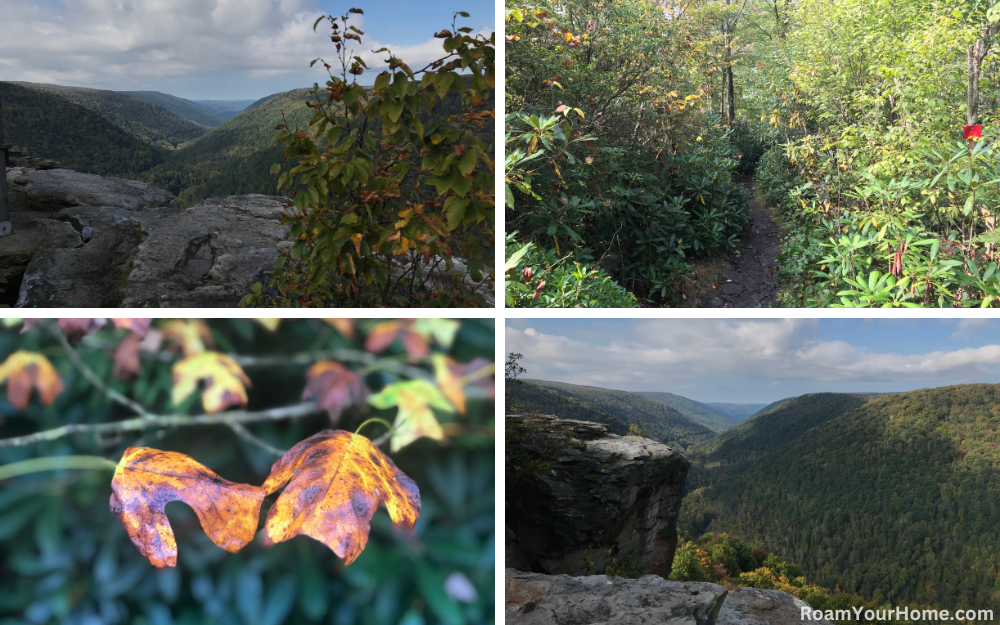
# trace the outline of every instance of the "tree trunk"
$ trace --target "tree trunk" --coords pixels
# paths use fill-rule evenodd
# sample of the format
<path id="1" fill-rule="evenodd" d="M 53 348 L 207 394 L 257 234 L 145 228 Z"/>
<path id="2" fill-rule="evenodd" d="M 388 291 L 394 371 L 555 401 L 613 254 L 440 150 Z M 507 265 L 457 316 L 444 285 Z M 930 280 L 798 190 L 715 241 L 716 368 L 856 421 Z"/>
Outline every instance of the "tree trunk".
<path id="1" fill-rule="evenodd" d="M 978 111 L 980 95 L 979 90 L 979 80 L 982 60 L 986 53 L 986 47 L 982 38 L 978 38 L 975 44 L 970 45 L 967 51 L 968 75 L 967 100 L 967 125 L 976 125 L 978 118 Z"/>

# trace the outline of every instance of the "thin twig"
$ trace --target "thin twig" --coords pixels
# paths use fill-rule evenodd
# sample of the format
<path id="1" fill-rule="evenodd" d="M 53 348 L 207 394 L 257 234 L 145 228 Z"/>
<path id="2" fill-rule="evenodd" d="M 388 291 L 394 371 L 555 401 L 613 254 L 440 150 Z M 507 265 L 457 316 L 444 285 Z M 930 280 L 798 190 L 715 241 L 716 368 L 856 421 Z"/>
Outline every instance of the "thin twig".
<path id="1" fill-rule="evenodd" d="M 5 439 L 0 439 L 0 448 L 21 446 L 39 442 L 55 440 L 72 434 L 81 433 L 102 434 L 144 430 L 156 427 L 176 427 L 200 425 L 228 425 L 234 423 L 240 424 L 260 421 L 289 419 L 303 417 L 317 412 L 315 402 L 305 402 L 289 406 L 253 412 L 238 410 L 219 413 L 193 416 L 173 415 L 148 415 L 140 418 L 101 424 L 71 424 L 29 435 Z"/>
<path id="2" fill-rule="evenodd" d="M 252 434 L 242 423 L 233 422 L 227 424 L 238 436 L 251 443 L 277 456 L 282 456 L 288 450 L 283 450 L 273 447 L 265 441 Z"/>
<path id="3" fill-rule="evenodd" d="M 31 459 L 0 466 L 0 480 L 4 480 L 21 475 L 43 471 L 73 469 L 90 470 L 115 470 L 117 466 L 115 462 L 99 456 L 85 456 L 73 455 L 71 456 L 56 456 Z"/>
<path id="4" fill-rule="evenodd" d="M 110 388 L 82 359 L 75 349 L 70 345 L 64 332 L 56 325 L 48 321 L 43 321 L 44 326 L 60 343 L 64 352 L 70 361 L 82 375 L 111 400 L 124 406 L 142 416 L 146 416 L 150 413 L 140 404 L 128 398 L 122 394 Z"/>

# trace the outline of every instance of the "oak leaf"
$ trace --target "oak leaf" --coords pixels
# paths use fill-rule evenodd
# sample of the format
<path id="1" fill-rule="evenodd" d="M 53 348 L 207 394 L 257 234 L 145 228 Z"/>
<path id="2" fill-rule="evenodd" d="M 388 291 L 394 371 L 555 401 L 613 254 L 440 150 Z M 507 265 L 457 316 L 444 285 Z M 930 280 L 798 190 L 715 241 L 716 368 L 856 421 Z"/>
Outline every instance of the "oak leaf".
<path id="1" fill-rule="evenodd" d="M 342 364 L 331 361 L 322 361 L 314 364 L 306 371 L 307 383 L 302 395 L 302 400 L 307 401 L 315 399 L 318 407 L 327 411 L 330 419 L 334 425 L 338 422 L 343 409 L 347 403 L 358 404 L 364 402 L 368 395 L 368 390 L 360 377 Z"/>
<path id="2" fill-rule="evenodd" d="M 349 565 L 358 557 L 367 544 L 371 518 L 380 504 L 384 504 L 395 526 L 412 530 L 421 508 L 419 491 L 415 483 L 396 467 L 394 463 L 365 437 L 348 432 L 327 430 L 301 441 L 281 457 L 274 465 L 262 489 L 269 495 L 286 483 L 290 482 L 267 513 L 266 528 L 268 535 L 274 542 L 282 542 L 300 534 L 308 535 L 328 546 Z"/>
<path id="3" fill-rule="evenodd" d="M 437 387 L 425 380 L 409 380 L 391 384 L 378 393 L 369 398 L 369 403 L 374 407 L 384 409 L 396 406 L 398 410 L 392 431 L 390 449 L 395 452 L 421 437 L 428 437 L 442 442 L 445 438 L 444 431 L 434 415 L 432 408 L 437 408 L 446 412 L 454 412 L 454 408 Z"/>
<path id="4" fill-rule="evenodd" d="M 230 357 L 219 352 L 211 351 L 187 357 L 173 365 L 173 377 L 172 402 L 177 405 L 196 391 L 199 381 L 204 380 L 205 385 L 202 395 L 203 409 L 209 413 L 215 413 L 234 405 L 246 405 L 248 401 L 245 387 L 251 385 L 249 379 L 237 363 Z"/>
<path id="5" fill-rule="evenodd" d="M 236 552 L 253 539 L 258 525 L 260 508 L 265 494 L 262 487 L 229 482 L 185 454 L 129 446 L 124 453 L 112 480 L 111 511 L 120 519 L 135 546 L 157 568 L 176 566 L 177 550 L 175 538 L 164 509 L 170 501 L 181 501 L 193 508 L 206 534 L 218 546 L 230 552 Z"/>
<path id="6" fill-rule="evenodd" d="M 19 350 L 8 357 L 0 367 L 0 384 L 7 382 L 7 401 L 18 410 L 24 410 L 28 405 L 32 388 L 36 389 L 43 405 L 50 405 L 57 395 L 64 390 L 64 385 L 57 371 L 46 357 L 37 353 Z"/>

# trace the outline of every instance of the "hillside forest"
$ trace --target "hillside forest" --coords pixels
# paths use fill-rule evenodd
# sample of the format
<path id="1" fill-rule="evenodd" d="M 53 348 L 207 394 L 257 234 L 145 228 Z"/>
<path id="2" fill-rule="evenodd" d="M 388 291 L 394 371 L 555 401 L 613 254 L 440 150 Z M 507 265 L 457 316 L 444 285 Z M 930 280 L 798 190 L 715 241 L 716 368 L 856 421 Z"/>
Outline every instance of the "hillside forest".
<path id="1" fill-rule="evenodd" d="M 691 445 L 678 442 L 698 424 L 683 415 L 642 413 L 643 395 L 507 375 L 508 412 L 533 412 L 602 423 L 614 434 L 639 434 L 681 449 L 691 462 L 678 524 L 680 535 L 671 578 L 682 581 L 712 581 L 733 588 L 746 586 L 784 590 L 823 610 L 862 605 L 873 609 L 902 605 L 912 608 L 952 610 L 989 604 L 1000 588 L 1000 546 L 994 530 L 1000 518 L 1000 455 L 1000 384 L 959 385 L 892 394 L 816 393 L 779 401 L 721 432 L 709 432 Z M 626 558 L 613 562 L 615 575 L 638 577 L 646 573 Z"/>
<path id="2" fill-rule="evenodd" d="M 767 305 L 797 307 L 997 307 L 1000 294 L 995 208 L 1000 204 L 1000 81 L 997 40 L 1000 29 L 1000 3 L 987 0 L 700 0 L 666 3 L 644 0 L 543 0 L 529 4 L 508 0 L 505 13 L 506 79 L 506 298 L 509 306 L 590 307 Z M 755 290 L 757 304 L 733 304 L 732 294 Z M 775 237 L 761 249 L 760 233 L 771 231 Z"/>

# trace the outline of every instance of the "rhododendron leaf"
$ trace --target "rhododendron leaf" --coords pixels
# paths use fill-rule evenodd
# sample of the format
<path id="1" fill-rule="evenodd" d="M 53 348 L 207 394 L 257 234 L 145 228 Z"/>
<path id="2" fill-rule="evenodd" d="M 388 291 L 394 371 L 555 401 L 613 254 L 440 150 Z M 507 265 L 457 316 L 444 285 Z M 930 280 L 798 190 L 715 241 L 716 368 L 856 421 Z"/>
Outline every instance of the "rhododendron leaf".
<path id="1" fill-rule="evenodd" d="M 0 367 L 0 384 L 7 382 L 7 401 L 18 410 L 24 410 L 28 405 L 32 388 L 36 389 L 43 405 L 50 405 L 57 395 L 64 390 L 64 385 L 57 371 L 46 357 L 37 353 L 21 350 L 10 355 Z"/>
<path id="2" fill-rule="evenodd" d="M 172 501 L 182 501 L 194 509 L 206 534 L 217 546 L 234 553 L 253 540 L 258 525 L 260 508 L 265 494 L 263 488 L 229 482 L 185 454 L 129 446 L 121 459 L 112 481 L 111 510 L 121 521 L 135 546 L 157 568 L 176 566 L 177 548 L 173 532 L 164 511 L 166 504 Z"/>
<path id="3" fill-rule="evenodd" d="M 230 357 L 218 352 L 211 351 L 187 357 L 173 365 L 173 377 L 172 402 L 177 405 L 196 391 L 199 381 L 204 380 L 205 385 L 202 395 L 203 409 L 209 413 L 219 412 L 233 405 L 246 405 L 248 400 L 245 387 L 250 385 L 250 380 L 236 362 Z"/>
<path id="4" fill-rule="evenodd" d="M 444 431 L 434 415 L 432 407 L 448 412 L 454 412 L 454 408 L 436 386 L 425 380 L 409 380 L 389 385 L 376 395 L 369 398 L 369 402 L 373 407 L 385 409 L 396 406 L 398 410 L 391 437 L 391 450 L 395 452 L 421 437 L 429 437 L 440 441 L 445 439 Z"/>
<path id="5" fill-rule="evenodd" d="M 367 544 L 372 516 L 380 504 L 384 504 L 395 526 L 411 530 L 420 512 L 420 495 L 416 484 L 396 467 L 394 463 L 365 437 L 345 431 L 324 431 L 300 442 L 287 452 L 275 464 L 262 489 L 269 495 L 288 482 L 287 486 L 267 514 L 266 531 L 272 541 L 281 542 L 303 533 L 328 546 L 349 565 L 358 557 Z"/>

